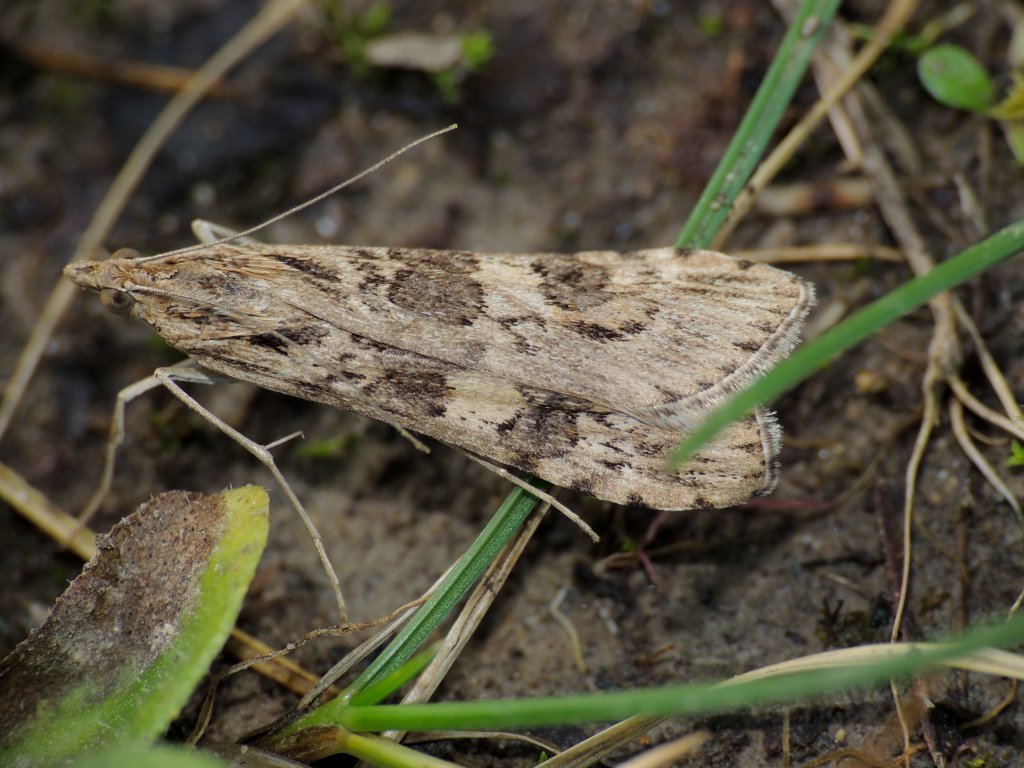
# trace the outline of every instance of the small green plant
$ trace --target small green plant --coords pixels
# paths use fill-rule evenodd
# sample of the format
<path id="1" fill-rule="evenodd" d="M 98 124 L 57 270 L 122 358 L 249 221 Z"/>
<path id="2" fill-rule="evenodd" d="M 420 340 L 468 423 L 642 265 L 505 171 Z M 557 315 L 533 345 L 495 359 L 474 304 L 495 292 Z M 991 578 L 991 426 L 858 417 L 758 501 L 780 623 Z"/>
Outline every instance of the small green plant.
<path id="1" fill-rule="evenodd" d="M 459 97 L 459 89 L 463 81 L 470 75 L 482 70 L 493 56 L 493 38 L 485 29 L 463 35 L 460 39 L 461 56 L 455 64 L 432 74 L 432 79 L 440 92 L 444 101 L 449 104 L 457 102 Z"/>
<path id="2" fill-rule="evenodd" d="M 919 59 L 918 72 L 921 82 L 933 97 L 946 105 L 969 111 L 984 112 L 992 106 L 995 100 L 995 86 L 985 67 L 967 50 L 953 44 L 942 44 L 929 49 Z"/>
<path id="3" fill-rule="evenodd" d="M 435 84 L 445 102 L 454 103 L 459 99 L 459 87 L 467 77 L 483 69 L 493 56 L 493 37 L 486 29 L 450 36 L 408 32 L 385 34 L 391 19 L 391 4 L 383 0 L 372 4 L 362 12 L 354 13 L 335 0 L 324 0 L 321 4 L 321 23 L 324 34 L 341 48 L 346 62 L 357 74 L 367 74 L 370 70 L 394 68 L 417 70 L 426 73 Z"/>
<path id="4" fill-rule="evenodd" d="M 321 5 L 322 26 L 326 35 L 340 46 L 348 63 L 356 68 L 367 68 L 365 53 L 367 43 L 372 39 L 384 33 L 391 19 L 392 9 L 390 4 L 384 0 L 373 3 L 362 12 L 353 13 L 347 8 L 345 3 L 334 0 L 325 0 Z"/>
<path id="5" fill-rule="evenodd" d="M 493 55 L 493 39 L 489 32 L 484 29 L 462 36 L 462 44 L 463 63 L 469 72 L 477 72 L 489 62 Z"/>
<path id="6" fill-rule="evenodd" d="M 1015 440 L 1011 442 L 1011 454 L 1006 461 L 1006 466 L 1010 468 L 1019 467 L 1024 467 L 1024 445 Z"/>
<path id="7" fill-rule="evenodd" d="M 466 78 L 482 70 L 495 53 L 494 39 L 485 29 L 459 36 L 459 55 L 451 65 L 430 73 L 430 78 L 446 103 L 456 103 L 459 99 L 459 90 Z"/>
<path id="8" fill-rule="evenodd" d="M 708 13 L 700 18 L 697 22 L 702 33 L 710 39 L 718 39 L 726 32 L 726 22 L 722 15 L 715 13 Z"/>
<path id="9" fill-rule="evenodd" d="M 937 101 L 952 107 L 972 112 L 996 120 L 1001 124 L 1012 152 L 1020 165 L 1024 163 L 1024 72 L 1014 73 L 1012 84 L 1006 96 L 998 101 L 996 85 L 984 65 L 972 54 L 962 47 L 950 44 L 939 44 L 927 50 L 918 60 L 918 77 L 925 88 Z"/>

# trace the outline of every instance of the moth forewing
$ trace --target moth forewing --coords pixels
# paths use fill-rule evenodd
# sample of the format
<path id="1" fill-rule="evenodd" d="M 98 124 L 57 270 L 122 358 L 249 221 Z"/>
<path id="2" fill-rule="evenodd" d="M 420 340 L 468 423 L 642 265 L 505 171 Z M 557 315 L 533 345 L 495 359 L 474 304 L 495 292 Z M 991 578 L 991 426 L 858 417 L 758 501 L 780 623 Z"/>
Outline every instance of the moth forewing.
<path id="1" fill-rule="evenodd" d="M 628 253 L 524 254 L 320 246 L 215 245 L 202 250 L 140 260 L 123 259 L 68 267 L 68 276 L 84 286 L 127 294 L 135 301 L 132 313 L 153 325 L 166 341 L 209 369 L 274 390 L 361 413 L 434 438 L 490 460 L 614 502 L 668 509 L 729 505 L 771 490 L 777 479 L 779 432 L 772 416 L 762 411 L 735 424 L 689 463 L 670 474 L 667 457 L 703 411 L 774 364 L 792 348 L 814 296 L 810 286 L 789 273 L 710 252 L 666 248 Z"/>
<path id="2" fill-rule="evenodd" d="M 483 370 L 527 384 L 605 404 L 615 410 L 661 419 L 663 411 L 696 415 L 777 362 L 792 348 L 813 296 L 810 287 L 790 273 L 711 252 L 668 248 L 623 253 L 600 251 L 571 254 L 523 254 L 316 246 L 237 248 L 218 246 L 210 254 L 226 263 L 237 260 L 258 271 L 276 263 L 291 266 L 300 278 L 280 287 L 298 304 L 314 298 L 319 316 L 350 333 L 467 368 Z M 672 424 L 676 430 L 693 426 Z"/>

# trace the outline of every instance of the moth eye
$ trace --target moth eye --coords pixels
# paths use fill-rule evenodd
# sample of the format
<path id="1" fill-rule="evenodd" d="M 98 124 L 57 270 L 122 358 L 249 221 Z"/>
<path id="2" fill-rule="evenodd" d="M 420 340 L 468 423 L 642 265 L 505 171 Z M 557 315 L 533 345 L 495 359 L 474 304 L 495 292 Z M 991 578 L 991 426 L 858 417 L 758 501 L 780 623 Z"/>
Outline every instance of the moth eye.
<path id="1" fill-rule="evenodd" d="M 102 289 L 100 296 L 101 302 L 106 309 L 116 314 L 129 314 L 136 303 L 134 298 L 126 292 L 113 289 Z"/>

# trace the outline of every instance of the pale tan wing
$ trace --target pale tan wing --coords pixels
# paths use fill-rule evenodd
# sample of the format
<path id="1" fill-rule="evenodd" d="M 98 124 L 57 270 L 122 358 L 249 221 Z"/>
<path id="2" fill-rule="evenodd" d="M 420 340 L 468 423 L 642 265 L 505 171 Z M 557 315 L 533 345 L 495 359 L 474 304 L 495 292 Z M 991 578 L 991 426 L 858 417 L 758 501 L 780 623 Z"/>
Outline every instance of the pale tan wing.
<path id="1" fill-rule="evenodd" d="M 651 426 L 628 416 L 580 400 L 367 341 L 310 317 L 309 321 L 280 329 L 285 336 L 305 338 L 303 349 L 280 343 L 273 335 L 248 333 L 251 343 L 234 343 L 228 353 L 218 341 L 210 344 L 195 335 L 176 344 L 204 367 L 274 390 L 378 418 L 561 485 L 613 502 L 670 510 L 728 506 L 771 490 L 776 482 L 778 435 L 773 421 L 762 414 L 733 425 L 690 462 L 672 475 L 666 469 L 668 458 L 681 439 L 680 433 Z M 287 357 L 289 377 L 279 375 Z"/>
<path id="2" fill-rule="evenodd" d="M 711 252 L 666 248 L 623 253 L 600 251 L 571 254 L 490 254 L 404 249 L 292 246 L 284 253 L 270 245 L 251 251 L 221 247 L 201 257 L 285 266 L 304 276 L 295 293 L 282 296 L 297 306 L 310 307 L 326 322 L 360 336 L 469 369 L 486 371 L 497 377 L 605 405 L 653 424 L 677 430 L 690 430 L 703 412 L 783 358 L 796 343 L 802 322 L 813 300 L 813 289 L 790 273 Z"/>
<path id="3" fill-rule="evenodd" d="M 379 418 L 565 486 L 577 488 L 607 500 L 668 509 L 731 505 L 774 486 L 779 439 L 774 421 L 763 413 L 732 426 L 690 463 L 672 475 L 666 471 L 667 457 L 682 437 L 678 430 L 651 425 L 602 402 L 519 381 L 512 370 L 496 373 L 421 354 L 350 331 L 352 313 L 341 314 L 344 324 L 330 320 L 334 283 L 323 274 L 312 280 L 310 269 L 325 270 L 335 265 L 264 249 L 258 253 L 235 251 L 214 259 L 204 252 L 136 261 L 121 259 L 79 265 L 68 274 L 84 286 L 126 293 L 136 300 L 131 313 L 151 323 L 167 342 L 208 368 L 264 387 Z M 642 351 L 634 351 L 633 371 L 645 368 Z M 453 347 L 462 344 L 453 329 L 448 335 Z"/>

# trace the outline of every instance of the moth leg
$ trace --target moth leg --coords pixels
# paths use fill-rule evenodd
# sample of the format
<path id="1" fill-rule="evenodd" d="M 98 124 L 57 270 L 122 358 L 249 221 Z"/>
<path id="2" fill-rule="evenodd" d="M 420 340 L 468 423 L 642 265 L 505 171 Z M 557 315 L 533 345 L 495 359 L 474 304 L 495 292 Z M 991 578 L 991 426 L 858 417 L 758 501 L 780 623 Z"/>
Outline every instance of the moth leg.
<path id="1" fill-rule="evenodd" d="M 342 624 L 347 623 L 347 608 L 342 594 L 340 582 L 327 554 L 319 531 L 288 482 L 278 468 L 270 452 L 266 447 L 251 440 L 216 416 L 188 394 L 177 384 L 176 380 L 207 383 L 212 379 L 199 371 L 186 371 L 183 377 L 179 368 L 161 368 L 154 372 L 153 377 L 183 403 L 240 445 L 258 460 L 272 475 L 298 514 L 311 539 L 323 566 L 336 600 Z M 204 378 L 193 377 L 197 373 Z"/>
<path id="2" fill-rule="evenodd" d="M 537 488 L 510 472 L 469 452 L 463 451 L 470 459 L 483 466 L 499 476 L 533 495 L 542 501 L 546 502 L 559 511 L 591 538 L 595 543 L 599 542 L 600 538 L 593 529 L 574 512 L 551 495 Z"/>
<path id="3" fill-rule="evenodd" d="M 397 430 L 401 436 L 408 440 L 417 450 L 425 454 L 429 454 L 431 452 L 430 448 L 409 431 L 399 425 L 388 423 Z"/>
<path id="4" fill-rule="evenodd" d="M 207 244 L 217 243 L 229 238 L 234 238 L 239 232 L 228 227 L 203 219 L 195 219 L 190 223 L 194 235 L 200 243 Z M 237 237 L 231 242 L 241 245 L 254 245 L 260 242 L 250 237 Z"/>
<path id="5" fill-rule="evenodd" d="M 118 392 L 110 423 L 103 470 L 98 486 L 77 518 L 80 525 L 86 525 L 100 508 L 111 490 L 116 462 L 117 453 L 124 439 L 124 422 L 126 405 L 151 389 L 161 386 L 161 382 L 154 374 L 124 388 Z M 185 360 L 172 367 L 180 376 L 186 376 L 192 373 L 205 376 L 201 371 L 195 370 L 192 360 Z M 210 382 L 210 377 L 206 376 L 205 381 Z"/>

